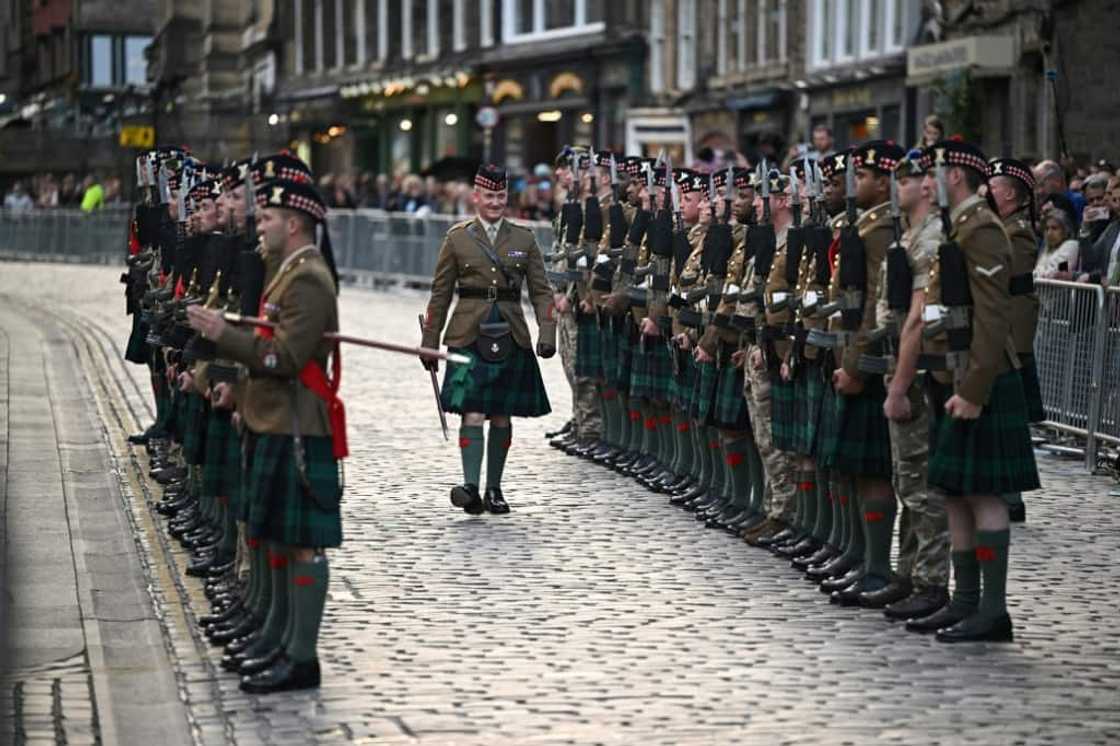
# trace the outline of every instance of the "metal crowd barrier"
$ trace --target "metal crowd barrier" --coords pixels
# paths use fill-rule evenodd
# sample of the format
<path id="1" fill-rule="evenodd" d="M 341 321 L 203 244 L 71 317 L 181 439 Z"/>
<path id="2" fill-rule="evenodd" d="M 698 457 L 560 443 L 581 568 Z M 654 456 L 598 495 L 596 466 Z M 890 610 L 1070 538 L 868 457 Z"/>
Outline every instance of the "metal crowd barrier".
<path id="1" fill-rule="evenodd" d="M 369 209 L 329 211 L 328 222 L 332 244 L 340 271 L 357 282 L 400 282 L 412 284 L 430 283 L 442 241 L 449 228 L 464 218 L 449 215 L 433 214 L 420 216 Z M 88 214 L 77 210 L 52 209 L 24 211 L 0 210 L 0 258 L 37 261 L 94 262 L 110 263 L 119 261 L 125 255 L 130 208 L 104 208 Z M 531 227 L 542 249 L 547 251 L 552 239 L 551 223 L 513 221 Z"/>
<path id="2" fill-rule="evenodd" d="M 74 209 L 34 209 L 29 211 L 0 209 L 0 257 L 15 260 L 107 263 L 120 261 L 126 250 L 130 207 L 106 207 L 89 213 Z"/>
<path id="3" fill-rule="evenodd" d="M 1120 445 L 1120 288 L 1105 289 L 1097 285 L 1040 279 L 1036 284 L 1040 302 L 1040 311 L 1035 350 L 1046 419 L 1042 425 L 1085 439 L 1084 456 L 1086 468 L 1091 471 L 1096 469 L 1101 441 L 1116 446 Z"/>

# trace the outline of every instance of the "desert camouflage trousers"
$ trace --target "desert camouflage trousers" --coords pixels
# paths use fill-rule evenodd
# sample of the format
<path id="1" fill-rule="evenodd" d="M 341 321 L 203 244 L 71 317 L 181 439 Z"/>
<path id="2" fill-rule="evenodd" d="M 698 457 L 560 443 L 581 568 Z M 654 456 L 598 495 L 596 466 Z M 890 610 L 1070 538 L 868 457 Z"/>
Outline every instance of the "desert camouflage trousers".
<path id="1" fill-rule="evenodd" d="M 901 577 L 910 577 L 915 585 L 921 587 L 948 586 L 950 548 L 944 495 L 938 490 L 927 486 L 927 474 L 929 451 L 929 410 L 920 385 L 916 383 L 910 389 L 911 420 L 904 422 L 889 421 L 892 462 L 892 485 L 900 503 L 898 573 Z"/>
<path id="2" fill-rule="evenodd" d="M 566 377 L 572 390 L 572 417 L 577 437 L 581 440 L 598 439 L 602 434 L 602 415 L 595 380 L 588 378 L 575 376 L 578 338 L 577 323 L 573 313 L 559 314 L 558 325 L 558 338 L 559 352 Z"/>
<path id="3" fill-rule="evenodd" d="M 766 480 L 765 501 L 766 515 L 773 519 L 788 523 L 794 518 L 796 489 L 795 477 L 797 466 L 795 455 L 775 449 L 772 438 L 772 410 L 770 394 L 770 375 L 767 369 L 755 370 L 750 363 L 751 356 L 756 347 L 751 347 L 747 356 L 744 390 L 755 439 L 762 462 Z"/>

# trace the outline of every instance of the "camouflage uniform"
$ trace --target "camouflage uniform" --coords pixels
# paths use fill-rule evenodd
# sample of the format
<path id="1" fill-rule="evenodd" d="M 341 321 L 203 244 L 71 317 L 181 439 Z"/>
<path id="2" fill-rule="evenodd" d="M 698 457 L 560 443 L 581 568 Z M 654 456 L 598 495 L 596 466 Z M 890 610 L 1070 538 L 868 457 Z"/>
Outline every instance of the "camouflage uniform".
<path id="1" fill-rule="evenodd" d="M 949 542 L 944 496 L 939 490 L 927 486 L 929 446 L 929 412 L 919 375 L 907 393 L 911 409 L 911 419 L 905 422 L 889 421 L 892 464 L 892 486 L 902 508 L 899 524 L 899 547 L 897 573 L 902 577 L 909 577 L 917 588 L 944 587 L 948 586 Z M 932 210 L 920 225 L 909 227 L 901 239 L 911 261 L 914 291 L 925 290 L 929 285 L 930 273 L 941 237 L 940 223 L 936 213 Z M 895 321 L 896 328 L 901 328 L 904 319 L 887 308 L 886 282 L 882 282 L 877 317 Z M 886 277 L 886 264 L 884 260 L 882 276 Z"/>
<path id="2" fill-rule="evenodd" d="M 567 313 L 558 314 L 558 346 L 563 368 L 572 391 L 572 414 L 576 438 L 582 442 L 599 439 L 602 431 L 602 419 L 594 379 L 576 376 L 576 370 L 578 327 L 573 309 Z M 563 226 L 558 216 L 554 222 L 557 247 L 557 254 L 563 251 Z M 585 288 L 580 287 L 580 297 L 590 297 Z"/>

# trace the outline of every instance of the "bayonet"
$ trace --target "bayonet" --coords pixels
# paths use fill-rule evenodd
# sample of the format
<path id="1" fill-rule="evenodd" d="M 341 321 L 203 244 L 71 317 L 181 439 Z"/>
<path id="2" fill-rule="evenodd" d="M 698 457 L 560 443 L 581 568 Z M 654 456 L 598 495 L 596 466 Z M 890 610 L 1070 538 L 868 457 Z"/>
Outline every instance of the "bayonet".
<path id="1" fill-rule="evenodd" d="M 762 221 L 765 224 L 771 224 L 770 183 L 770 176 L 765 158 L 760 163 L 760 172 L 759 176 L 762 193 L 763 212 Z"/>
<path id="2" fill-rule="evenodd" d="M 724 194 L 725 202 L 725 213 L 724 222 L 730 222 L 733 209 L 733 204 L 737 196 L 737 192 L 734 177 L 734 166 L 729 162 L 725 176 L 725 190 Z"/>
<path id="3" fill-rule="evenodd" d="M 671 203 L 671 191 L 670 184 L 675 183 L 675 179 L 672 166 L 671 157 L 665 154 L 664 166 L 665 170 L 665 178 L 666 186 L 662 204 L 664 208 L 669 208 Z"/>
<path id="4" fill-rule="evenodd" d="M 849 226 L 853 226 L 857 223 L 858 216 L 856 200 L 855 169 L 850 152 L 846 157 L 847 165 L 845 172 L 846 210 L 847 222 Z"/>
<path id="5" fill-rule="evenodd" d="M 611 151 L 609 159 L 609 170 L 612 198 L 614 202 L 619 202 L 619 195 L 617 169 L 615 154 Z"/>
<path id="6" fill-rule="evenodd" d="M 791 200 L 793 228 L 801 228 L 802 218 L 801 211 L 802 205 L 800 195 L 800 186 L 795 166 L 791 165 L 790 170 L 790 178 Z"/>

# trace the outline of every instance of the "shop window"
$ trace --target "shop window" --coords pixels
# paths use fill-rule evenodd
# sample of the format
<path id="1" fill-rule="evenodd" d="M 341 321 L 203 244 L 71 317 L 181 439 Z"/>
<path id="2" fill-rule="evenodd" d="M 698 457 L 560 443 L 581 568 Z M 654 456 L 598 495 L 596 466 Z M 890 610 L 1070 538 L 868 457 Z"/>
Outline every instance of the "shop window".
<path id="1" fill-rule="evenodd" d="M 808 0 L 807 27 L 809 41 L 811 69 L 871 59 L 901 52 L 909 41 L 908 27 L 919 17 L 921 0 Z"/>
<path id="2" fill-rule="evenodd" d="M 92 35 L 90 39 L 90 57 L 89 76 L 88 80 L 91 87 L 100 88 L 105 88 L 113 86 L 113 38 L 108 35 Z"/>
<path id="3" fill-rule="evenodd" d="M 678 48 L 677 71 L 677 90 L 690 90 L 695 84 L 696 62 L 696 0 L 679 0 L 678 11 L 678 25 L 677 44 Z"/>
<path id="4" fill-rule="evenodd" d="M 124 38 L 124 84 L 140 86 L 146 84 L 147 68 L 147 61 L 145 55 L 145 51 L 150 44 L 150 37 L 136 36 L 130 36 Z"/>
<path id="5" fill-rule="evenodd" d="M 563 36 L 601 31 L 604 27 L 605 0 L 503 0 L 502 12 L 503 28 L 503 40 L 507 43 L 522 43 L 557 36 Z"/>

